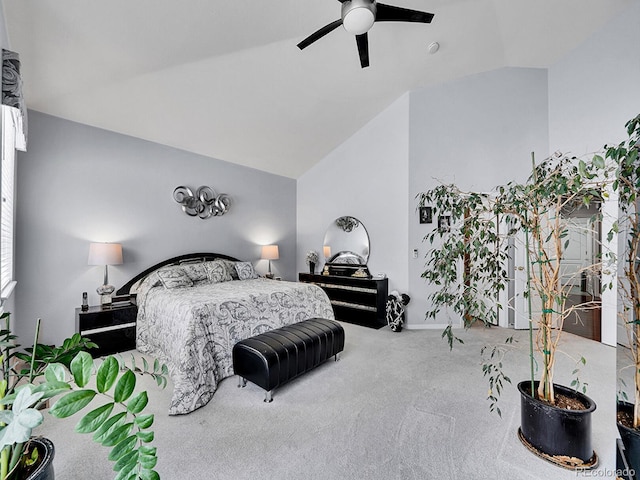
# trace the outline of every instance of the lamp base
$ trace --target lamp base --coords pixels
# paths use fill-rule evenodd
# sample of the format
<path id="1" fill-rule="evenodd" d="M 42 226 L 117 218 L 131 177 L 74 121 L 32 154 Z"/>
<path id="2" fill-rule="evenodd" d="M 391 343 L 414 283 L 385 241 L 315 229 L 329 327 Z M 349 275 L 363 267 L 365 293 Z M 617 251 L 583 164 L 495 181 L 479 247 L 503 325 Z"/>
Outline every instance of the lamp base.
<path id="1" fill-rule="evenodd" d="M 101 305 L 106 306 L 110 306 L 112 303 L 112 295 L 115 290 L 115 287 L 111 285 L 106 284 L 102 285 L 96 289 L 97 292 L 100 296 L 100 301 Z"/>

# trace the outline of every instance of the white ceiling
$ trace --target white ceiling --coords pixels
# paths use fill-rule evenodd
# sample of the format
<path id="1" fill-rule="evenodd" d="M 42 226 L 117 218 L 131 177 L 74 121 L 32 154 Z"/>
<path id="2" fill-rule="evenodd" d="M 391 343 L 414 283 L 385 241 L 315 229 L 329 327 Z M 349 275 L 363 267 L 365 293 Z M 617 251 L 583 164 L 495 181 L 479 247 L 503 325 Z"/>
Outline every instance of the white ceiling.
<path id="1" fill-rule="evenodd" d="M 301 52 L 295 45 L 314 31 L 340 17 L 340 3 L 335 0 L 2 0 L 12 49 L 20 53 L 28 107 L 41 112 L 293 178 L 300 176 L 405 92 L 477 72 L 508 66 L 549 67 L 634 0 L 384 0 L 388 4 L 435 13 L 432 24 L 376 23 L 369 33 L 370 68 L 360 69 L 355 39 L 341 27 Z M 426 51 L 432 41 L 440 42 L 441 48 L 434 56 Z"/>

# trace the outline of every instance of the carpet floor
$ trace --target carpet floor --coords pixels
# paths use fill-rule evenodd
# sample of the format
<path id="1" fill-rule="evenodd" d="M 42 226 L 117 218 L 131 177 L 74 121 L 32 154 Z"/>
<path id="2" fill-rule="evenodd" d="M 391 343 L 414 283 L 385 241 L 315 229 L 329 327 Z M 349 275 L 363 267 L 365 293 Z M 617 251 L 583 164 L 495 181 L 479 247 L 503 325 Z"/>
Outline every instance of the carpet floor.
<path id="1" fill-rule="evenodd" d="M 530 453 L 516 437 L 520 421 L 519 394 L 515 385 L 528 377 L 527 332 L 478 327 L 458 332 L 465 342 L 450 351 L 439 330 L 405 330 L 395 333 L 386 328 L 374 330 L 345 323 L 346 345 L 338 362 L 330 361 L 275 391 L 273 403 L 263 403 L 264 391 L 249 382 L 246 388 L 237 388 L 237 376 L 223 380 L 210 404 L 186 416 L 167 416 L 171 385 L 160 391 L 151 379 L 139 377 L 138 386 L 149 390 L 149 410 L 156 415 L 154 444 L 159 449 L 157 470 L 163 479 L 336 479 L 441 479 L 572 479 L 591 476 L 615 479 L 615 371 L 616 349 L 567 333 L 557 360 L 556 383 L 570 384 L 575 362 L 582 354 L 588 362 L 581 370 L 580 380 L 588 384 L 587 394 L 599 405 L 592 418 L 593 446 L 601 461 L 597 471 L 575 473 L 552 465 Z M 72 432 L 77 419 L 60 420 L 48 418 L 36 432 L 49 438 L 56 444 L 55 470 L 61 480 L 113 479 L 107 449 L 95 445 L 89 437 Z M 485 345 L 503 344 L 510 334 L 517 340 L 504 359 L 505 371 L 515 384 L 506 387 L 499 401 L 502 418 L 489 411 L 487 380 L 482 376 L 480 350 Z"/>

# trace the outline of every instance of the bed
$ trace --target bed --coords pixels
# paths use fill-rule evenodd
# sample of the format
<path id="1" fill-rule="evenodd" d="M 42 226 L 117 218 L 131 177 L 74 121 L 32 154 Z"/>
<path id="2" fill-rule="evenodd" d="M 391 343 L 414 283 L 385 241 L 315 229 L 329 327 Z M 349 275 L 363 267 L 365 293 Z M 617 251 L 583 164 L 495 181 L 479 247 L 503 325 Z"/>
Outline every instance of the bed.
<path id="1" fill-rule="evenodd" d="M 169 415 L 185 414 L 204 406 L 211 400 L 221 380 L 233 375 L 232 348 L 240 340 L 289 324 L 316 317 L 334 319 L 333 309 L 327 296 L 321 288 L 311 284 L 273 280 L 259 277 L 251 264 L 225 255 L 210 253 L 198 253 L 173 258 L 160 263 L 146 270 L 119 289 L 117 295 L 133 295 L 138 306 L 136 340 L 136 347 L 141 352 L 157 358 L 168 366 L 174 388 L 169 408 Z"/>

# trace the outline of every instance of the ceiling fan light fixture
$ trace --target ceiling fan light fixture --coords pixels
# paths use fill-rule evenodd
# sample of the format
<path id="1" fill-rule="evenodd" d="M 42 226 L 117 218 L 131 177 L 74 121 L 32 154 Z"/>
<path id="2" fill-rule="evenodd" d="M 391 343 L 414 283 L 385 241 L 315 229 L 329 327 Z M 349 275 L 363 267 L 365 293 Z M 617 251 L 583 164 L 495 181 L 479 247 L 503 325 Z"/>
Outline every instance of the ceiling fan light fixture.
<path id="1" fill-rule="evenodd" d="M 346 31 L 352 34 L 357 35 L 363 34 L 369 31 L 375 22 L 375 3 L 367 0 L 352 0 L 349 2 L 344 2 L 342 8 L 342 19 L 343 25 Z"/>

